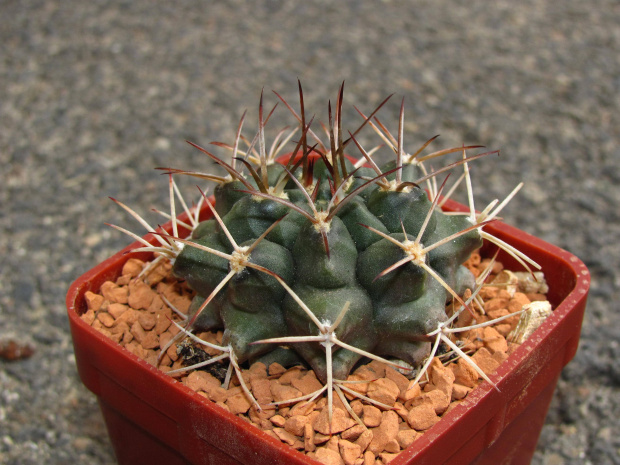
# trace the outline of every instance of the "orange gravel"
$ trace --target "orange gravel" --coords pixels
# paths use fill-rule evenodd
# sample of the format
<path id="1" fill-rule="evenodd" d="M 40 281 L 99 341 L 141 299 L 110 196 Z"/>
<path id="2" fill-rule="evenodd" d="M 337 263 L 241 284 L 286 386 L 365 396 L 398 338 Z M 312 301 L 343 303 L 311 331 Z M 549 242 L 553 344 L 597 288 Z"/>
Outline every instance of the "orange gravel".
<path id="1" fill-rule="evenodd" d="M 348 377 L 348 381 L 361 381 L 347 387 L 383 404 L 390 406 L 392 410 L 384 410 L 346 393 L 352 411 L 360 418 L 363 424 L 358 424 L 347 411 L 338 397 L 334 395 L 334 409 L 330 426 L 326 397 L 273 407 L 267 404 L 293 399 L 315 391 L 322 386 L 313 372 L 299 366 L 287 368 L 274 364 L 267 367 L 260 362 L 243 371 L 244 381 L 263 409 L 259 411 L 249 400 L 234 375 L 229 389 L 224 389 L 219 379 L 209 372 L 200 370 L 179 374 L 178 381 L 224 408 L 254 424 L 272 436 L 324 464 L 373 465 L 388 463 L 441 419 L 442 415 L 457 405 L 482 381 L 477 372 L 462 359 L 450 362 L 435 357 L 420 385 L 412 386 L 412 381 L 391 367 L 375 361 L 358 368 Z M 99 294 L 86 292 L 87 310 L 81 318 L 91 326 L 149 363 L 157 365 L 158 353 L 179 331 L 170 320 L 181 322 L 181 318 L 167 306 L 166 300 L 182 313 L 187 313 L 194 293 L 171 276 L 169 263 L 161 264 L 142 278 L 136 278 L 146 264 L 132 257 L 123 267 L 122 274 L 116 281 L 103 283 Z M 508 334 L 516 327 L 519 317 L 513 316 L 495 325 L 458 334 L 458 338 L 481 369 L 488 375 L 494 372 L 517 345 L 507 341 Z M 483 287 L 480 295 L 484 300 L 485 315 L 475 305 L 475 318 L 466 311 L 460 315 L 457 326 L 466 326 L 502 316 L 517 311 L 533 300 L 546 300 L 544 295 L 509 291 L 505 286 Z M 182 344 L 174 344 L 168 348 L 158 367 L 164 372 L 183 367 L 185 362 L 180 353 Z M 488 262 L 475 255 L 465 264 L 478 276 Z M 221 342 L 222 331 L 197 335 L 205 340 L 217 344 Z M 496 263 L 487 283 L 503 270 L 501 263 Z M 219 354 L 218 350 L 205 348 L 205 352 L 211 356 Z"/>

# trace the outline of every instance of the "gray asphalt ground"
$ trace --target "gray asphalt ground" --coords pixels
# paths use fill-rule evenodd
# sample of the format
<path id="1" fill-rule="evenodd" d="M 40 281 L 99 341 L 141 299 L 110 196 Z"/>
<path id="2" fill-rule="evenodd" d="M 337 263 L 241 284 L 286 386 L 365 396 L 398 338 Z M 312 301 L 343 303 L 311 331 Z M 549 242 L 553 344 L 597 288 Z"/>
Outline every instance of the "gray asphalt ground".
<path id="1" fill-rule="evenodd" d="M 479 206 L 505 194 L 522 179 L 527 186 L 503 213 L 508 222 L 579 255 L 591 269 L 593 282 L 579 351 L 573 362 L 564 371 L 536 452 L 534 464 L 620 464 L 620 365 L 619 330 L 620 209 L 620 2 L 610 0 L 545 2 L 541 0 L 507 1 L 320 1 L 200 2 L 3 0 L 0 4 L 0 253 L 0 338 L 34 346 L 34 356 L 17 362 L 0 361 L 0 464 L 112 464 L 114 460 L 95 398 L 79 383 L 63 300 L 70 282 L 129 241 L 102 223 L 112 222 L 140 231 L 107 197 L 115 197 L 146 213 L 151 206 L 166 207 L 166 181 L 151 168 L 166 165 L 208 170 L 212 164 L 184 142 L 232 141 L 240 114 L 248 108 L 248 125 L 255 124 L 258 99 L 263 86 L 268 104 L 275 103 L 273 88 L 295 103 L 298 77 L 305 87 L 307 110 L 325 122 L 327 99 L 335 100 L 339 84 L 345 79 L 345 119 L 359 121 L 352 104 L 369 111 L 391 92 L 396 94 L 382 113 L 384 122 L 396 131 L 400 99 L 406 97 L 405 141 L 410 152 L 435 134 L 442 134 L 435 148 L 474 143 L 501 150 L 501 157 L 474 166 Z M 274 114 L 273 128 L 291 119 L 282 106 Z M 185 192 L 195 193 L 192 180 L 180 180 Z M 367 132 L 368 145 L 378 140 Z"/>

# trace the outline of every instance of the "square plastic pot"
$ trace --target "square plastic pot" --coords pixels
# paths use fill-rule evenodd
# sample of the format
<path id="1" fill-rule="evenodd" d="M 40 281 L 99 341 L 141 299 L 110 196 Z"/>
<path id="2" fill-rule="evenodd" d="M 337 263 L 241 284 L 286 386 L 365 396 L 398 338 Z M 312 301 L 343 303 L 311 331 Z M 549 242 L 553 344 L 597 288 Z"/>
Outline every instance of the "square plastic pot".
<path id="1" fill-rule="evenodd" d="M 86 387 L 97 396 L 118 462 L 122 465 L 148 464 L 176 465 L 319 464 L 313 460 L 269 436 L 251 424 L 231 414 L 134 355 L 101 334 L 80 319 L 86 308 L 84 294 L 88 291 L 97 292 L 105 280 L 114 280 L 120 275 L 123 264 L 132 256 L 146 260 L 152 258 L 147 254 L 125 254 L 140 244 L 134 243 L 78 278 L 70 287 L 66 301 L 79 375 Z M 541 265 L 550 289 L 548 296 L 555 310 L 529 339 L 510 355 L 491 378 L 499 388 L 499 392 L 485 382 L 470 393 L 464 402 L 447 414 L 434 426 L 392 461 L 392 465 L 417 464 L 527 464 L 531 461 L 560 372 L 576 353 L 590 280 L 588 270 L 578 258 L 559 248 L 503 223 L 495 223 L 484 228 L 490 233 L 521 250 Z M 519 270 L 520 266 L 508 256 L 500 254 L 499 258 L 508 269 Z M 465 207 L 449 201 L 447 209 L 463 211 Z M 487 257 L 495 251 L 489 246 L 485 245 Z"/>

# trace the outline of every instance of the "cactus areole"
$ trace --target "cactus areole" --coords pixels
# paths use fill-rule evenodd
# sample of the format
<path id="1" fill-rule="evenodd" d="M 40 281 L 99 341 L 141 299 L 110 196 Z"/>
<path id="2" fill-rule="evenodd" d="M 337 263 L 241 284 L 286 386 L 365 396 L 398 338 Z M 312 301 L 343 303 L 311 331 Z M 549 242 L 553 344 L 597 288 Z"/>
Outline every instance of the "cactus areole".
<path id="1" fill-rule="evenodd" d="M 402 360 L 416 367 L 430 354 L 430 333 L 449 318 L 445 308 L 451 303 L 467 308 L 462 294 L 476 285 L 473 275 L 461 265 L 482 243 L 484 221 L 474 214 L 444 214 L 440 203 L 442 190 L 435 179 L 438 174 L 464 168 L 469 182 L 467 162 L 489 153 L 470 156 L 465 151 L 476 147 L 459 147 L 421 155 L 428 142 L 412 156 L 403 149 L 403 109 L 401 105 L 399 134 L 395 137 L 386 130 L 374 114 L 362 115 L 356 132 L 343 133 L 341 117 L 342 87 L 333 116 L 329 109 L 328 144 L 322 144 L 305 118 L 301 93 L 301 115 L 284 102 L 299 123 L 295 137 L 287 139 L 294 148 L 291 155 L 283 157 L 265 148 L 263 107 L 261 95 L 258 132 L 242 151 L 240 146 L 243 117 L 234 145 L 218 144 L 231 150 L 233 156 L 226 161 L 195 145 L 229 172 L 226 177 L 173 169 L 167 172 L 215 180 L 213 217 L 194 226 L 190 238 L 166 237 L 179 249 L 173 255 L 173 273 L 197 292 L 184 330 L 194 333 L 222 329 L 224 333 L 222 345 L 228 348 L 232 364 L 259 361 L 287 365 L 304 361 L 324 384 L 344 380 L 355 365 L 365 357 Z M 395 159 L 378 167 L 355 137 L 363 127 L 372 128 L 385 140 Z M 422 162 L 449 153 L 456 153 L 456 160 L 443 169 L 432 171 Z M 345 155 L 359 149 L 363 156 L 358 161 Z"/>

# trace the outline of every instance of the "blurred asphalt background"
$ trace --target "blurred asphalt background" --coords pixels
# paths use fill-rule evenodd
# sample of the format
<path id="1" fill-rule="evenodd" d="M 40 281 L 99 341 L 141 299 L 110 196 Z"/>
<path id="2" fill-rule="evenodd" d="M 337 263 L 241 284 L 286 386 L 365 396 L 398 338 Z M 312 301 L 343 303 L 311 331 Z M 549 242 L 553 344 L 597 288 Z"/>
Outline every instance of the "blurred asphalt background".
<path id="1" fill-rule="evenodd" d="M 578 255 L 591 269 L 593 281 L 579 353 L 563 374 L 533 463 L 540 464 L 620 464 L 619 274 L 620 258 L 620 2 L 610 0 L 545 2 L 541 0 L 509 1 L 316 1 L 200 2 L 3 0 L 0 4 L 0 252 L 0 337 L 34 345 L 33 357 L 15 362 L 0 361 L 0 464 L 112 464 L 113 457 L 94 396 L 81 385 L 76 373 L 64 302 L 67 287 L 74 279 L 130 241 L 102 224 L 109 221 L 140 231 L 107 197 L 113 196 L 142 211 L 167 205 L 165 180 L 151 168 L 163 165 L 207 170 L 212 165 L 184 142 L 232 141 L 241 112 L 249 110 L 246 128 L 254 127 L 259 93 L 264 86 L 268 104 L 275 104 L 274 88 L 296 105 L 296 79 L 302 79 L 308 111 L 325 122 L 327 98 L 335 101 L 338 85 L 345 79 L 345 117 L 359 122 L 352 105 L 370 112 L 388 93 L 397 94 L 382 112 L 384 122 L 396 129 L 400 98 L 406 97 L 406 141 L 409 152 L 437 133 L 442 135 L 435 148 L 480 142 L 503 156 L 473 166 L 480 205 L 505 194 L 522 179 L 527 185 L 503 214 L 508 222 Z M 283 106 L 277 110 L 272 128 L 291 120 Z M 185 191 L 194 195 L 193 180 L 181 180 Z M 367 146 L 378 139 L 369 132 Z"/>

